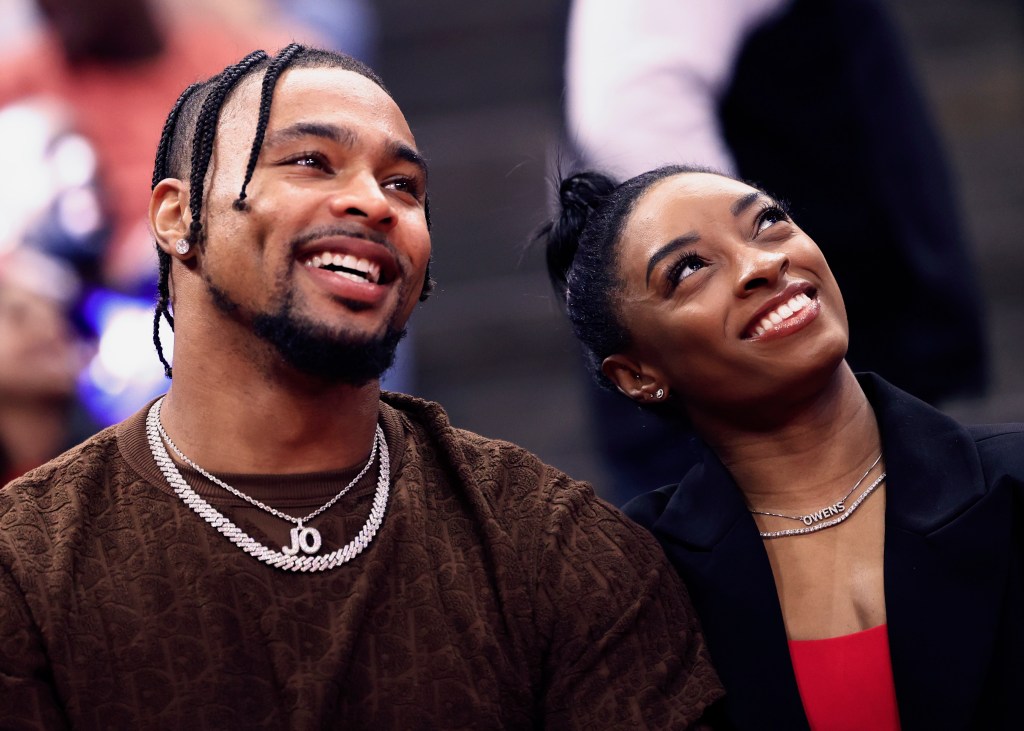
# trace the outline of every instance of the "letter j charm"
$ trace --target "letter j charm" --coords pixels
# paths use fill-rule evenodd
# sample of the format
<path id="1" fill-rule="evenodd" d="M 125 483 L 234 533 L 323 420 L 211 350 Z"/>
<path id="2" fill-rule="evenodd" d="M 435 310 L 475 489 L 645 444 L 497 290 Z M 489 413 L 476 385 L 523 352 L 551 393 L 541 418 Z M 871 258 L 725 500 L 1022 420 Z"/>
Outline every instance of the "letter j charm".
<path id="1" fill-rule="evenodd" d="M 282 552 L 287 555 L 292 556 L 298 553 L 300 549 L 307 554 L 314 554 L 320 550 L 322 542 L 320 533 L 314 528 L 303 526 L 300 521 L 295 528 L 290 529 L 291 545 L 282 547 Z"/>

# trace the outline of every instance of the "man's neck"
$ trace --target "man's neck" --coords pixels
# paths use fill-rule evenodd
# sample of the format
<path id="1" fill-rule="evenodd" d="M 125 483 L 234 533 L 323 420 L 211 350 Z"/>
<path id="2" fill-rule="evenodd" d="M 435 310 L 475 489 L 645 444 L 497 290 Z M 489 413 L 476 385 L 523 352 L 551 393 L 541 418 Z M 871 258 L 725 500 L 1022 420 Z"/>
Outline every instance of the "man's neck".
<path id="1" fill-rule="evenodd" d="M 370 451 L 379 410 L 379 383 L 375 380 L 363 386 L 329 385 L 302 377 L 292 371 L 271 378 L 243 366 L 237 373 L 192 366 L 185 361 L 175 366 L 173 381 L 160 413 L 166 431 L 185 455 L 211 472 L 291 474 L 351 467 L 367 457 Z"/>

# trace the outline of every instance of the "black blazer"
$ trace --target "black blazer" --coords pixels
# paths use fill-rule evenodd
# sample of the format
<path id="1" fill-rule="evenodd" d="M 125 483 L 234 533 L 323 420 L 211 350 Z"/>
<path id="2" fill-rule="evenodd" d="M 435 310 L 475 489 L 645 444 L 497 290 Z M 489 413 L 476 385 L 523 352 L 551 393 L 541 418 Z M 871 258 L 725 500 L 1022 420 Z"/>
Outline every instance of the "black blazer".
<path id="1" fill-rule="evenodd" d="M 896 696 L 903 730 L 1024 728 L 1024 465 L 1024 424 L 967 428 L 874 375 L 858 376 L 879 421 L 887 472 L 884 569 L 885 603 Z M 739 729 L 808 729 L 790 659 L 787 638 L 770 565 L 757 529 L 731 476 L 707 447 L 700 462 L 687 473 L 682 482 L 639 497 L 624 507 L 628 515 L 652 531 L 686 582 L 701 619 L 711 654 L 727 692 L 724 714 Z"/>

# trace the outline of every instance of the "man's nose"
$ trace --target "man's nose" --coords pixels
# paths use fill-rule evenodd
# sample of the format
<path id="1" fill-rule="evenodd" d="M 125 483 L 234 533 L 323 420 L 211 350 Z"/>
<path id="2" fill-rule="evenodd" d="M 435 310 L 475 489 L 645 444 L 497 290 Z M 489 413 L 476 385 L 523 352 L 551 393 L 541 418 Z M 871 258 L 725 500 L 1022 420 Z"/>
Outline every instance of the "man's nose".
<path id="1" fill-rule="evenodd" d="M 397 220 L 392 201 L 371 172 L 367 171 L 352 174 L 342 179 L 330 198 L 329 205 L 332 215 L 339 218 L 354 218 L 377 230 L 386 232 L 393 228 Z"/>

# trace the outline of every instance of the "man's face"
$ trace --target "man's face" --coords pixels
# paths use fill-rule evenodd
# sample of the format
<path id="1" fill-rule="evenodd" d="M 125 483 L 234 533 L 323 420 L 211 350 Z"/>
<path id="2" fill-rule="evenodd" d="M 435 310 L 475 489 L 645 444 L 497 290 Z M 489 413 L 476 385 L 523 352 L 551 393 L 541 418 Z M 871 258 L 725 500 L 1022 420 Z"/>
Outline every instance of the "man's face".
<path id="1" fill-rule="evenodd" d="M 232 206 L 243 180 L 257 118 L 260 78 L 247 80 L 224 107 L 214 149 L 205 212 L 206 241 L 200 258 L 201 273 L 214 304 L 232 320 L 272 345 L 296 368 L 329 381 L 360 383 L 376 378 L 391 362 L 393 351 L 421 291 L 430 254 L 430 241 L 425 218 L 426 172 L 405 119 L 392 99 L 368 78 L 342 69 L 298 68 L 284 72 L 278 83 L 264 142 L 248 192 L 248 211 L 238 211 Z"/>

